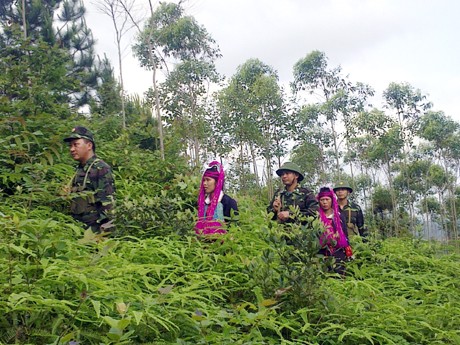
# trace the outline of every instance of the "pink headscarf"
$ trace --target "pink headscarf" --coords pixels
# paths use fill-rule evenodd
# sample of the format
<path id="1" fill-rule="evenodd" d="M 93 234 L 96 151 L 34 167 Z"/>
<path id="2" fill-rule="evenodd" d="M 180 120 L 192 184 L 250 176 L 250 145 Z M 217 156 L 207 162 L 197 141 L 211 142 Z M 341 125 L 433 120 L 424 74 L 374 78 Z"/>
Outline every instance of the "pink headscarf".
<path id="1" fill-rule="evenodd" d="M 202 177 L 198 199 L 198 219 L 195 228 L 196 235 L 202 235 L 223 234 L 227 232 L 222 227 L 221 221 L 212 219 L 214 215 L 224 185 L 225 177 L 223 165 L 216 161 L 212 161 L 204 172 Z M 205 203 L 206 197 L 203 182 L 203 177 L 213 177 L 216 181 L 216 186 L 205 214 Z"/>
<path id="2" fill-rule="evenodd" d="M 333 190 L 327 187 L 322 187 L 316 198 L 317 198 L 318 202 L 323 197 L 327 197 L 331 198 L 332 202 L 333 217 L 331 225 L 331 219 L 328 218 L 321 207 L 319 209 L 320 218 L 323 223 L 326 227 L 326 231 L 320 236 L 320 245 L 323 247 L 327 245 L 331 251 L 338 248 L 344 248 L 348 246 L 348 241 L 346 236 L 342 228 L 341 223 L 340 214 L 337 201 L 336 196 Z"/>

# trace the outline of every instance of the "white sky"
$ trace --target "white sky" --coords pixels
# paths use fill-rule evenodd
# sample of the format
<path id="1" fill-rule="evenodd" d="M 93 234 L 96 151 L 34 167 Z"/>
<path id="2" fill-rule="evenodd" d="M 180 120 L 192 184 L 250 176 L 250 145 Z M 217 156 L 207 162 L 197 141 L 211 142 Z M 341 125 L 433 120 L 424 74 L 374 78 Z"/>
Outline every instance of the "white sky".
<path id="1" fill-rule="evenodd" d="M 434 105 L 434 110 L 442 110 L 460 123 L 460 112 L 457 102 L 457 87 L 460 83 L 460 45 L 456 38 L 460 33 L 460 1 L 454 0 L 189 0 L 184 3 L 187 13 L 194 16 L 200 24 L 204 26 L 220 47 L 223 57 L 217 61 L 218 71 L 229 78 L 236 72 L 236 68 L 250 58 L 257 58 L 276 69 L 283 84 L 291 81 L 294 64 L 313 50 L 323 51 L 329 59 L 329 67 L 342 66 L 343 73 L 349 75 L 351 81 L 367 83 L 375 89 L 377 97 L 372 101 L 376 107 L 381 108 L 380 96 L 391 82 L 407 82 L 422 91 Z M 103 0 L 84 0 L 87 11 L 87 22 L 97 41 L 96 52 L 102 56 L 105 52 L 118 72 L 118 66 L 114 29 L 109 17 L 99 12 L 94 4 Z M 131 52 L 132 36 L 136 33 L 133 29 L 124 39 L 123 43 L 127 47 L 124 53 L 123 64 L 126 91 L 131 94 L 145 92 L 151 83 L 151 73 L 141 68 Z M 136 5 L 147 9 L 148 0 L 137 0 Z"/>

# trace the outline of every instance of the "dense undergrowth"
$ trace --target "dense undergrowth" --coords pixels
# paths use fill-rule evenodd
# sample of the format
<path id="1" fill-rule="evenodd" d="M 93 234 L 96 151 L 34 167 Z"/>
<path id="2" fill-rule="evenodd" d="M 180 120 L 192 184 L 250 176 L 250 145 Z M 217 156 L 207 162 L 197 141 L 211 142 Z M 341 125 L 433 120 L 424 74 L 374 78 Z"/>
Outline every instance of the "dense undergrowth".
<path id="1" fill-rule="evenodd" d="M 287 233 L 268 220 L 261 204 L 242 197 L 240 220 L 221 241 L 207 242 L 196 240 L 190 228 L 188 233 L 141 238 L 122 234 L 105 240 L 85 232 L 67 216 L 46 207 L 31 210 L 4 204 L 0 206 L 0 226 L 1 230 L 0 261 L 2 293 L 0 300 L 0 342 L 26 344 L 231 344 L 460 344 L 460 290 L 459 255 L 436 244 L 408 238 L 398 238 L 354 244 L 356 259 L 348 265 L 345 279 L 323 273 L 323 260 L 314 255 L 314 245 L 302 253 L 297 245 L 285 245 Z M 303 229 L 293 228 L 290 233 L 302 234 Z M 308 237 L 290 239 L 294 241 L 310 241 Z"/>
<path id="2" fill-rule="evenodd" d="M 357 241 L 353 244 L 356 259 L 348 264 L 346 278 L 327 273 L 327 262 L 317 255 L 317 231 L 321 231 L 317 221 L 305 228 L 293 226 L 285 229 L 270 221 L 265 210 L 266 204 L 257 197 L 237 196 L 240 210 L 239 220 L 231 225 L 227 235 L 215 241 L 198 241 L 193 230 L 199 173 L 190 170 L 179 156 L 171 154 L 163 162 L 156 151 L 141 148 L 135 136 L 129 132 L 109 138 L 98 147 L 98 153 L 113 167 L 117 186 L 117 226 L 112 237 L 106 239 L 86 232 L 68 216 L 68 197 L 60 192 L 72 175 L 72 162 L 61 142 L 64 129 L 42 133 L 43 122 L 14 124 L 0 142 L 6 150 L 0 151 L 0 277 L 0 344 L 314 344 L 460 344 L 460 281 L 458 248 L 406 237 L 381 240 L 375 230 L 369 243 Z"/>

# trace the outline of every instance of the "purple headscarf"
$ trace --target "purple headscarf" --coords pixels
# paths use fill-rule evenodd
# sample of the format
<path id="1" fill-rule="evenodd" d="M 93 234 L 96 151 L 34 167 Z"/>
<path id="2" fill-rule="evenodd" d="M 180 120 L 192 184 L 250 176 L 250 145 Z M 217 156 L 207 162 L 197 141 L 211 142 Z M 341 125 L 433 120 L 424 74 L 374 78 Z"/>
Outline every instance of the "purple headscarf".
<path id="1" fill-rule="evenodd" d="M 329 197 L 332 201 L 332 208 L 333 212 L 332 225 L 331 223 L 331 219 L 328 218 L 321 207 L 319 209 L 320 218 L 323 223 L 326 227 L 326 231 L 320 236 L 320 245 L 323 247 L 327 245 L 331 251 L 338 248 L 344 248 L 348 246 L 348 241 L 346 236 L 342 228 L 341 223 L 340 214 L 337 201 L 336 196 L 333 190 L 327 187 L 323 187 L 316 197 L 319 203 L 320 198 L 325 197 Z"/>
<path id="2" fill-rule="evenodd" d="M 198 219 L 195 228 L 196 234 L 201 235 L 223 234 L 227 231 L 222 228 L 222 224 L 221 221 L 212 219 L 214 215 L 224 185 L 225 177 L 223 165 L 216 161 L 212 161 L 208 166 L 208 167 L 203 174 L 198 198 Z M 216 180 L 215 190 L 210 197 L 210 202 L 207 207 L 205 215 L 205 204 L 206 196 L 203 181 L 204 177 L 210 177 Z"/>

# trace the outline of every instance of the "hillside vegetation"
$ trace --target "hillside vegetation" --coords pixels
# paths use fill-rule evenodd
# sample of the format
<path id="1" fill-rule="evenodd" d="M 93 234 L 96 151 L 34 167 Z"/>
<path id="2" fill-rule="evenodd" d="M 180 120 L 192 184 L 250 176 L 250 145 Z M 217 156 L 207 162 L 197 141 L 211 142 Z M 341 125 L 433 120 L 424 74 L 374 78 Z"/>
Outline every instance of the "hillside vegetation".
<path id="1" fill-rule="evenodd" d="M 0 224 L 1 232 L 0 259 L 2 294 L 0 305 L 0 341 L 4 343 L 35 344 L 231 344 L 458 344 L 460 340 L 460 274 L 458 270 L 460 256 L 451 248 L 409 238 L 394 238 L 354 244 L 356 260 L 348 264 L 346 278 L 323 274 L 323 259 L 315 256 L 315 249 L 304 229 L 292 228 L 286 232 L 267 219 L 263 205 L 243 197 L 239 202 L 242 212 L 238 226 L 232 226 L 228 235 L 215 242 L 198 241 L 193 234 L 191 218 L 183 219 L 189 227 L 185 233 L 146 237 L 126 236 L 103 239 L 83 230 L 68 217 L 47 207 L 38 207 L 32 210 L 3 203 L 0 208 Z M 283 239 L 288 234 L 294 237 L 294 245 L 286 245 Z"/>

